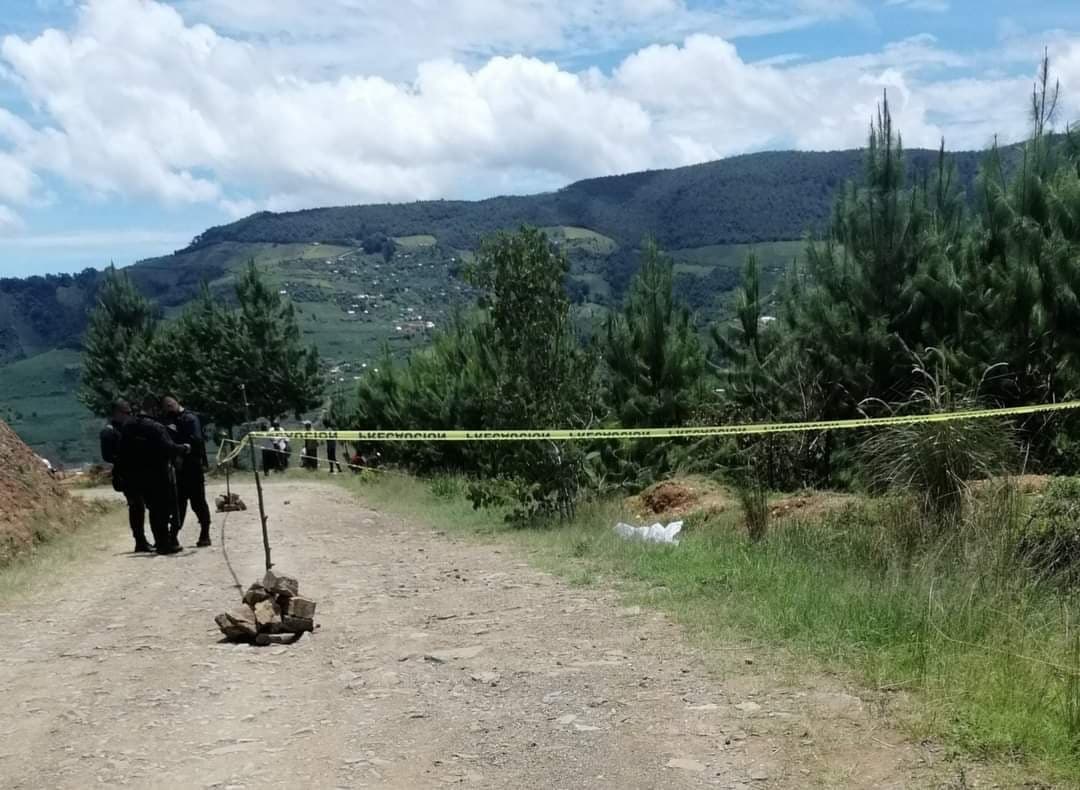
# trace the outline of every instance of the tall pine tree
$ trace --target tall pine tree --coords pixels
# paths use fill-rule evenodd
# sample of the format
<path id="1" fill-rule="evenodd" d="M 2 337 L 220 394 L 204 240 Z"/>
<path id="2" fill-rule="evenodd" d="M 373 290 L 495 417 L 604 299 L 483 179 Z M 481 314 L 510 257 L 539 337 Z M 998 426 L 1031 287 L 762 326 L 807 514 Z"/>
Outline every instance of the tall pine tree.
<path id="1" fill-rule="evenodd" d="M 145 358 L 157 328 L 158 312 L 155 306 L 139 293 L 126 273 L 110 267 L 99 290 L 96 305 L 90 314 L 88 326 L 84 337 L 78 398 L 93 414 L 107 416 L 114 400 L 121 397 L 136 400 L 149 391 L 150 383 L 146 378 Z"/>

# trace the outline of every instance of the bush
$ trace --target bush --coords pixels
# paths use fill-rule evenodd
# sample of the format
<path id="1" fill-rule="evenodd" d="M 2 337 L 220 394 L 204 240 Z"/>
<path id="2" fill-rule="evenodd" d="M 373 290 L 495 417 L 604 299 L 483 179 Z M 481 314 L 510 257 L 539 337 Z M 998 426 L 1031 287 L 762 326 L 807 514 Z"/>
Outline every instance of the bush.
<path id="1" fill-rule="evenodd" d="M 1017 543 L 1020 556 L 1035 571 L 1045 578 L 1057 578 L 1071 585 L 1080 580 L 1080 478 L 1054 478 L 1036 504 Z"/>
<path id="2" fill-rule="evenodd" d="M 895 425 L 877 428 L 865 439 L 860 448 L 862 474 L 870 490 L 909 493 L 919 498 L 929 526 L 940 527 L 958 522 L 971 481 L 990 479 L 1008 472 L 1016 454 L 1016 443 L 1012 428 L 1005 421 L 986 419 L 961 419 Z M 931 373 L 924 361 L 919 358 L 913 372 L 925 382 L 924 387 L 916 389 L 909 401 L 892 408 L 894 414 L 912 413 L 929 415 L 978 409 L 982 406 L 973 395 L 954 396 L 944 375 Z M 926 355 L 942 357 L 937 351 L 929 350 Z"/>

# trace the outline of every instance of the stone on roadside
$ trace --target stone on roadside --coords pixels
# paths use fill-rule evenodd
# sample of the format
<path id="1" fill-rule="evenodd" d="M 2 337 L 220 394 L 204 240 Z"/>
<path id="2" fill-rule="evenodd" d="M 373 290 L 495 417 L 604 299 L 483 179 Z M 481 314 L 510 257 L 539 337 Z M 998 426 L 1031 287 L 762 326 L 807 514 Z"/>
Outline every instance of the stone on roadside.
<path id="1" fill-rule="evenodd" d="M 255 614 L 249 606 L 240 606 L 226 613 L 219 614 L 214 620 L 222 632 L 228 639 L 249 639 L 255 636 L 258 630 Z"/>
<path id="2" fill-rule="evenodd" d="M 298 595 L 299 589 L 299 583 L 296 578 L 278 572 L 272 569 L 268 569 L 265 574 L 261 584 L 264 588 L 274 595 L 293 596 Z"/>
<path id="3" fill-rule="evenodd" d="M 314 632 L 314 621 L 309 618 L 304 618 L 287 615 L 282 615 L 280 627 L 282 631 L 289 633 L 293 633 Z"/>
<path id="4" fill-rule="evenodd" d="M 258 602 L 254 607 L 254 614 L 258 632 L 274 633 L 279 630 L 282 622 L 281 617 L 280 608 L 275 600 L 271 599 L 268 599 Z"/>
<path id="5" fill-rule="evenodd" d="M 250 586 L 243 596 L 244 603 L 252 607 L 261 602 L 270 598 L 270 593 L 259 583 L 255 583 Z"/>
<path id="6" fill-rule="evenodd" d="M 283 612 L 288 615 L 296 618 L 313 619 L 316 608 L 316 603 L 312 600 L 297 596 L 292 596 L 287 599 L 283 608 Z"/>

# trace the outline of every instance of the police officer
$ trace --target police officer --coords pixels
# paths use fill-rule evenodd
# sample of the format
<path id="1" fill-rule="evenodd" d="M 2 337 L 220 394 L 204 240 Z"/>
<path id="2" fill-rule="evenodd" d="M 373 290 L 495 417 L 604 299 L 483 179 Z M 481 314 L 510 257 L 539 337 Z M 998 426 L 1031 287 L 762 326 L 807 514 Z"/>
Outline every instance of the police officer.
<path id="1" fill-rule="evenodd" d="M 211 519 L 205 491 L 205 471 L 208 467 L 205 438 L 200 420 L 197 415 L 183 408 L 175 396 L 167 394 L 161 401 L 167 422 L 167 426 L 174 441 L 191 446 L 191 452 L 180 459 L 176 478 L 177 490 L 177 515 L 178 523 L 173 526 L 176 534 L 182 528 L 189 503 L 200 525 L 200 533 L 196 546 L 201 547 L 211 546 L 210 530 Z"/>
<path id="2" fill-rule="evenodd" d="M 184 456 L 191 450 L 190 445 L 174 443 L 165 427 L 151 416 L 157 400 L 151 396 L 145 399 L 138 414 L 122 425 L 120 454 L 123 460 L 125 485 L 130 485 L 140 494 L 149 512 L 150 527 L 156 544 L 155 550 L 159 554 L 172 554 L 182 550 L 169 528 L 171 515 L 176 511 L 170 476 L 170 467 L 174 459 Z"/>
<path id="3" fill-rule="evenodd" d="M 127 502 L 130 528 L 134 537 L 136 553 L 146 553 L 154 551 L 154 547 L 147 542 L 145 534 L 145 504 L 141 495 L 130 482 L 130 472 L 125 469 L 126 464 L 121 452 L 121 443 L 123 426 L 132 419 L 130 405 L 124 399 L 118 399 L 112 404 L 111 416 L 100 434 L 100 447 L 103 461 L 112 465 L 112 483 L 114 490 L 123 493 Z"/>

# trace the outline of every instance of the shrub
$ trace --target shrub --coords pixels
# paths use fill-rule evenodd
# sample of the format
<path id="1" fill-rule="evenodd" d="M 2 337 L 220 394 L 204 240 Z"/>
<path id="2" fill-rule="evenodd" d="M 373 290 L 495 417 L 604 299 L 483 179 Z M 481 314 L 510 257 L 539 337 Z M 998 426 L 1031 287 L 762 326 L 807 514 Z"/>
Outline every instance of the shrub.
<path id="1" fill-rule="evenodd" d="M 1033 509 L 1017 544 L 1020 555 L 1031 568 L 1044 577 L 1054 577 L 1074 585 L 1080 578 L 1080 478 L 1053 478 Z"/>
<path id="2" fill-rule="evenodd" d="M 755 543 L 762 541 L 767 535 L 769 515 L 767 491 L 761 481 L 752 475 L 736 483 L 735 488 L 749 539 Z"/>
<path id="3" fill-rule="evenodd" d="M 927 517 L 927 524 L 936 527 L 955 522 L 960 515 L 971 481 L 991 478 L 1006 473 L 1016 453 L 1016 445 L 1011 427 L 1002 421 L 982 418 L 923 422 L 882 427 L 873 431 L 860 447 L 862 475 L 871 490 L 905 492 L 917 496 Z M 932 373 L 919 359 L 913 372 L 926 383 L 923 388 L 916 389 L 909 400 L 892 408 L 893 413 L 937 414 L 979 409 L 980 405 L 973 396 L 954 396 L 942 376 Z M 938 355 L 937 351 L 930 350 L 927 355 Z"/>

